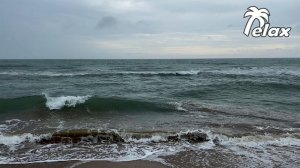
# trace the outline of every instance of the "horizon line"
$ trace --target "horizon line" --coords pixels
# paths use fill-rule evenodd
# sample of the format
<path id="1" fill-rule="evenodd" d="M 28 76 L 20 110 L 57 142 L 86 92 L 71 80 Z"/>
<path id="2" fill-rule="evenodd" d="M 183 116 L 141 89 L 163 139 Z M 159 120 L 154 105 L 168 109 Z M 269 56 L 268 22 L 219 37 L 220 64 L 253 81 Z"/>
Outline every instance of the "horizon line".
<path id="1" fill-rule="evenodd" d="M 300 57 L 231 57 L 223 57 L 225 58 L 220 57 L 218 58 L 0 58 L 0 60 L 201 60 L 224 59 L 300 59 Z"/>

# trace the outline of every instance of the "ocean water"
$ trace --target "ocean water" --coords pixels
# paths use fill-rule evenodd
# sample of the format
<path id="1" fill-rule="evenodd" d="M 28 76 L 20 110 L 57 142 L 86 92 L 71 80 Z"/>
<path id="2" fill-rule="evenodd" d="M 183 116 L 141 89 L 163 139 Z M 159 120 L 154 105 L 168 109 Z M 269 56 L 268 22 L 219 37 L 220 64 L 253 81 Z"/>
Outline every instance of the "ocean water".
<path id="1" fill-rule="evenodd" d="M 209 160 L 219 156 L 226 156 L 221 165 L 232 167 L 239 162 L 238 167 L 300 167 L 300 59 L 209 59 L 205 60 L 0 60 L 0 163 L 16 163 L 43 162 L 63 160 L 104 160 L 121 161 L 143 159 L 156 160 L 177 167 L 183 167 L 167 158 L 184 155 L 187 150 L 195 153 L 189 162 L 192 166 L 212 166 Z M 82 134 L 80 142 L 72 143 L 63 141 L 59 143 L 51 141 L 40 143 L 45 139 L 49 140 L 58 132 L 69 131 L 90 132 L 96 130 L 100 132 L 105 132 L 109 135 L 116 134 L 122 138 L 123 142 L 117 142 L 110 140 L 104 142 L 96 140 L 87 140 Z M 207 142 L 193 142 L 180 137 L 189 133 L 203 133 L 207 135 Z M 174 143 L 168 137 L 175 135 L 179 137 Z"/>

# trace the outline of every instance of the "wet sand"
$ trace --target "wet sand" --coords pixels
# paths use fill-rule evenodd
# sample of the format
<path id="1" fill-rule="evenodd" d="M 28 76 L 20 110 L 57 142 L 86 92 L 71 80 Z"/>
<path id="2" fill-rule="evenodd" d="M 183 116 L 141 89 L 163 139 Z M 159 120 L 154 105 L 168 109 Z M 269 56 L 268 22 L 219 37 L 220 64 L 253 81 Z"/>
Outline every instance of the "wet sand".
<path id="1" fill-rule="evenodd" d="M 290 168 L 299 167 L 300 163 L 297 159 L 298 157 L 291 158 L 292 162 L 288 163 L 279 161 L 263 162 L 265 160 L 260 160 L 257 158 L 250 157 L 246 155 L 240 154 L 235 154 L 227 150 L 221 146 L 216 147 L 216 149 L 197 150 L 183 151 L 177 153 L 173 155 L 158 157 L 163 160 L 165 164 L 154 161 L 143 160 L 127 161 L 120 162 L 102 161 L 72 161 L 50 162 L 41 163 L 13 164 L 0 164 L 0 168 L 109 168 L 169 168 L 173 167 L 180 168 L 212 168 L 235 167 L 292 167 Z M 287 158 L 291 156 L 290 154 L 279 153 L 279 157 L 283 158 Z M 294 147 L 289 149 L 294 152 L 295 151 Z M 287 147 L 282 147 L 282 149 L 287 150 Z M 258 150 L 257 152 L 263 153 Z M 271 156 L 272 153 L 268 154 Z M 281 161 L 285 161 L 284 159 Z"/>
<path id="2" fill-rule="evenodd" d="M 169 168 L 161 163 L 149 161 L 137 160 L 138 161 L 119 162 L 99 161 L 88 161 L 90 162 L 82 161 L 76 161 L 56 162 L 39 163 L 23 164 L 6 164 L 0 165 L 0 168 L 104 168 L 108 167 L 113 168 Z"/>
<path id="3" fill-rule="evenodd" d="M 167 168 L 171 166 L 166 166 L 168 165 L 172 165 L 179 168 L 201 168 L 205 167 L 209 168 L 226 167 L 243 167 L 241 163 L 245 162 L 245 158 L 238 156 L 232 155 L 228 153 L 223 153 L 219 151 L 214 150 L 210 150 L 196 151 L 190 150 L 192 151 L 187 151 L 179 152 L 174 155 L 159 157 L 166 162 L 167 165 L 163 164 L 159 162 L 142 160 L 130 161 L 119 162 L 103 161 L 76 161 L 54 162 L 39 163 L 23 164 L 14 164 L 0 165 L 0 168 L 103 168 L 109 167 L 112 168 Z"/>

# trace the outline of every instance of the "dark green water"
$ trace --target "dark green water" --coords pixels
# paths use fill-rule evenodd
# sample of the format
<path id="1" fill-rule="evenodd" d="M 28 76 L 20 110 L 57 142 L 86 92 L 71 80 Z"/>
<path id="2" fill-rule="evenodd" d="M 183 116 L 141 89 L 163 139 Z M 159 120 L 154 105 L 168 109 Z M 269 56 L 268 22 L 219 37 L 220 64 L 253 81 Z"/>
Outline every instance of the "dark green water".
<path id="1" fill-rule="evenodd" d="M 34 97 L 28 98 L 28 96 L 47 96 L 52 97 L 75 96 L 90 96 L 102 99 L 109 98 L 117 98 L 129 100 L 138 100 L 142 102 L 171 102 L 194 101 L 198 103 L 209 103 L 213 105 L 223 105 L 247 107 L 255 105 L 258 108 L 279 111 L 297 112 L 300 108 L 299 98 L 300 96 L 300 59 L 223 59 L 219 60 L 15 60 L 1 60 L 0 65 L 0 86 L 1 108 L 7 104 L 15 102 L 27 107 L 41 101 Z"/>

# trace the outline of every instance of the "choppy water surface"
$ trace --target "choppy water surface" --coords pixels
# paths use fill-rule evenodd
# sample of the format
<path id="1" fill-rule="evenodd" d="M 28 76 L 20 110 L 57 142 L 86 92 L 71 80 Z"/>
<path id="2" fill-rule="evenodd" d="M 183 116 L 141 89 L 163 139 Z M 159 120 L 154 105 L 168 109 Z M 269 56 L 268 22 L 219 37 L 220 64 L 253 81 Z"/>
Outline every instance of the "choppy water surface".
<path id="1" fill-rule="evenodd" d="M 195 166 L 213 166 L 212 160 L 217 155 L 226 157 L 222 166 L 235 166 L 236 162 L 239 167 L 295 167 L 299 166 L 300 152 L 300 59 L 220 59 L 216 60 L 0 60 L 0 163 L 34 162 L 60 160 L 113 160 L 117 161 L 143 159 L 157 160 L 169 165 L 173 164 L 178 167 L 184 167 L 173 161 L 168 156 L 184 158 L 188 156 L 184 151 L 192 151 L 195 158 L 187 163 Z M 95 130 L 102 132 L 112 132 L 122 138 L 123 142 L 115 142 L 109 139 L 104 142 L 97 140 L 88 140 L 82 136 L 80 142 L 75 143 L 63 141 L 59 143 L 41 143 L 41 140 L 50 139 L 58 132 L 66 130 L 88 132 Z M 179 136 L 194 132 L 199 133 L 206 133 L 208 142 L 192 142 Z M 167 137 L 176 135 L 180 138 L 173 142 Z"/>

